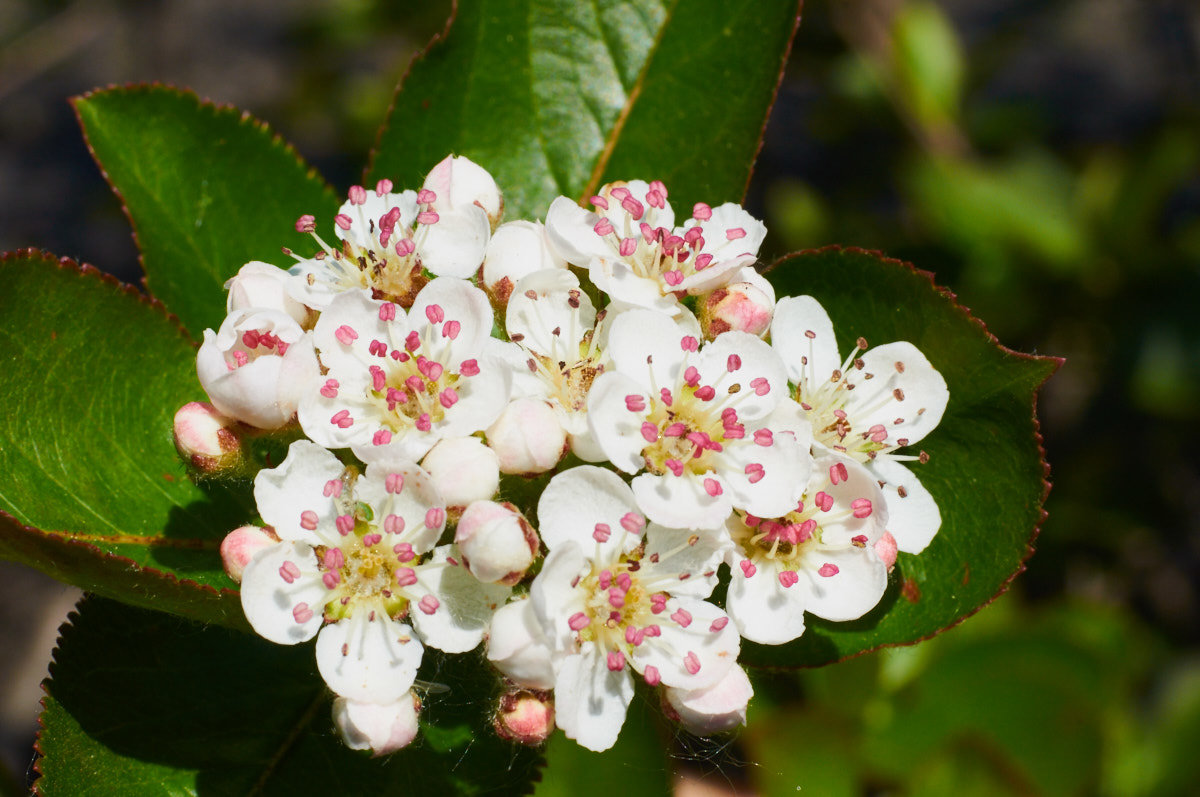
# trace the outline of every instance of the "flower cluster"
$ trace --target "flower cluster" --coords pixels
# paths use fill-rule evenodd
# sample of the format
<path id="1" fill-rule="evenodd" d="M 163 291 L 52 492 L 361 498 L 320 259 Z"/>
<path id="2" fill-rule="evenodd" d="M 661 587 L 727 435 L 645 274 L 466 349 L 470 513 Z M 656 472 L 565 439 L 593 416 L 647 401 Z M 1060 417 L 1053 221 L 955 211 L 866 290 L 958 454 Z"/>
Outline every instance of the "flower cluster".
<path id="1" fill-rule="evenodd" d="M 495 719 L 498 734 L 538 744 L 556 727 L 592 751 L 615 743 L 638 680 L 659 693 L 665 714 L 697 734 L 711 734 L 742 724 L 753 688 L 738 661 L 741 640 L 782 645 L 804 633 L 806 613 L 835 622 L 859 618 L 881 601 L 897 551 L 920 553 L 941 526 L 937 505 L 907 463 L 927 457 L 906 452 L 937 425 L 949 400 L 945 382 L 919 350 L 905 341 L 871 347 L 860 337 L 843 358 L 829 316 L 811 296 L 779 298 L 754 267 L 766 228 L 739 206 L 696 204 L 680 225 L 661 181 L 611 184 L 590 199 L 590 211 L 560 196 L 541 222 L 499 222 L 504 203 L 490 174 L 464 157 L 447 157 L 417 191 L 355 186 L 331 223 L 335 244 L 325 242 L 312 215 L 295 222 L 316 244 L 289 269 L 249 262 L 229 283 L 228 315 L 217 332 L 206 331 L 196 369 L 211 404 L 189 403 L 176 414 L 176 446 L 199 472 L 251 469 L 241 443 L 250 435 L 298 436 L 280 465 L 258 469 L 253 486 L 261 524 L 232 531 L 221 548 L 227 571 L 241 582 L 244 614 L 258 634 L 283 645 L 314 639 L 318 670 L 335 695 L 334 720 L 348 745 L 383 755 L 413 740 L 426 684 L 417 679 L 425 647 L 461 654 L 484 643 L 501 694 Z M 709 599 L 721 578 L 728 581 L 722 606 Z"/>

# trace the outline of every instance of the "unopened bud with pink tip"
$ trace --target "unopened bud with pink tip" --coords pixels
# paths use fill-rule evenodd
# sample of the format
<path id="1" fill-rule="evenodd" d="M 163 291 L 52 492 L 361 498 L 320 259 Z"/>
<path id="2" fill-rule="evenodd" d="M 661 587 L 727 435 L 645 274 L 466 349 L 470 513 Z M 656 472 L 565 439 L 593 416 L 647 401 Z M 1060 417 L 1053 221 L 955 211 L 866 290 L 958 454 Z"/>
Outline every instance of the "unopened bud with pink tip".
<path id="1" fill-rule="evenodd" d="M 301 325 L 306 323 L 310 311 L 306 306 L 292 298 L 287 292 L 286 284 L 295 277 L 285 270 L 264 262 L 252 261 L 244 265 L 235 276 L 227 281 L 224 286 L 228 292 L 227 303 L 227 313 L 253 308 L 277 310 L 285 312 Z"/>
<path id="2" fill-rule="evenodd" d="M 220 553 L 225 572 L 236 582 L 240 583 L 245 568 L 256 553 L 279 542 L 279 538 L 271 530 L 257 526 L 247 525 L 236 529 L 227 534 L 220 546 Z"/>
<path id="3" fill-rule="evenodd" d="M 500 225 L 489 240 L 482 269 L 483 284 L 498 306 L 506 307 L 514 287 L 520 279 L 537 271 L 567 268 L 566 262 L 551 246 L 542 223 L 520 220 Z"/>
<path id="4" fill-rule="evenodd" d="M 242 452 L 241 442 L 235 432 L 237 421 L 220 413 L 213 405 L 202 402 L 190 402 L 179 409 L 174 417 L 174 441 L 178 453 L 187 463 L 201 473 L 212 474 L 233 468 L 241 464 Z"/>
<path id="5" fill-rule="evenodd" d="M 497 453 L 501 473 L 528 475 L 543 473 L 556 466 L 567 450 L 567 435 L 555 410 L 545 401 L 533 398 L 519 398 L 511 401 L 486 432 L 489 446 Z"/>
<path id="6" fill-rule="evenodd" d="M 533 528 L 516 507 L 507 502 L 477 501 L 467 506 L 458 523 L 455 540 L 469 571 L 482 582 L 511 585 L 519 582 L 533 561 L 539 546 L 539 539 Z"/>
<path id="7" fill-rule="evenodd" d="M 338 696 L 333 705 L 333 719 L 346 745 L 352 749 L 371 750 L 375 757 L 387 755 L 405 747 L 415 739 L 418 731 L 418 713 L 420 709 L 420 700 L 411 691 L 392 703 L 378 704 L 357 701 Z"/>
<path id="8" fill-rule="evenodd" d="M 740 666 L 734 665 L 722 679 L 707 688 L 690 690 L 675 688 L 666 688 L 664 696 L 665 700 L 664 711 L 694 735 L 705 736 L 730 730 L 745 723 L 747 706 L 753 694 L 753 688 L 745 672 Z"/>
<path id="9" fill-rule="evenodd" d="M 472 502 L 491 499 L 499 489 L 500 469 L 496 453 L 475 436 L 458 438 L 449 438 L 439 441 L 422 460 L 421 465 L 431 476 L 434 486 L 448 508 L 460 511 Z"/>
<path id="10" fill-rule="evenodd" d="M 746 267 L 739 272 L 740 280 L 714 291 L 703 298 L 700 305 L 699 319 L 705 336 L 711 340 L 725 331 L 741 331 L 761 337 L 769 330 L 775 304 L 774 290 L 770 283 L 752 268 Z"/>
<path id="11" fill-rule="evenodd" d="M 497 734 L 502 738 L 529 746 L 536 746 L 545 742 L 555 727 L 553 694 L 549 692 L 518 690 L 503 694 L 500 699 L 497 713 L 494 720 L 494 726 Z"/>
<path id="12" fill-rule="evenodd" d="M 439 212 L 454 211 L 474 205 L 484 209 L 493 230 L 498 223 L 503 209 L 502 195 L 494 179 L 487 170 L 464 156 L 447 156 L 430 171 L 423 184 L 423 190 L 433 192 L 432 204 Z"/>
<path id="13" fill-rule="evenodd" d="M 890 532 L 884 531 L 882 536 L 876 541 L 873 547 L 876 554 L 885 565 L 889 573 L 893 569 L 896 561 L 898 550 L 898 546 L 896 540 Z"/>

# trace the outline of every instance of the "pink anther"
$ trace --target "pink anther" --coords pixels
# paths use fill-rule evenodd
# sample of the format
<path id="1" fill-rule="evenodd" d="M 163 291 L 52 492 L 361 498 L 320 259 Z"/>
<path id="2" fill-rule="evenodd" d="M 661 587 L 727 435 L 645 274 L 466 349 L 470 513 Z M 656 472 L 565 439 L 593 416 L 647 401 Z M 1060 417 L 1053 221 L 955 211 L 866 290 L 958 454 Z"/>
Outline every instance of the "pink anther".
<path id="1" fill-rule="evenodd" d="M 626 257 L 632 256 L 635 252 L 637 248 L 637 240 L 634 238 L 623 238 L 619 245 L 619 252 L 621 256 Z"/>
<path id="2" fill-rule="evenodd" d="M 477 361 L 473 359 L 469 359 L 462 362 L 459 367 L 459 376 L 469 377 L 477 375 L 480 371 Z"/>
<path id="3" fill-rule="evenodd" d="M 303 624 L 308 622 L 313 618 L 314 614 L 307 603 L 302 602 L 295 605 L 292 612 L 295 622 L 299 624 Z"/>
<path id="4" fill-rule="evenodd" d="M 583 612 L 577 612 L 568 619 L 568 626 L 574 631 L 579 631 L 587 627 L 590 623 L 588 616 Z"/>
<path id="5" fill-rule="evenodd" d="M 280 567 L 278 573 L 285 582 L 291 584 L 302 574 L 299 568 L 294 562 L 289 561 L 284 561 Z"/>
<path id="6" fill-rule="evenodd" d="M 375 189 L 377 196 L 381 197 L 393 190 L 393 183 L 391 180 L 384 178 L 377 182 Z"/>
<path id="7" fill-rule="evenodd" d="M 698 339 L 696 337 L 688 335 L 681 338 L 681 350 L 689 352 L 694 352 L 698 351 L 699 343 Z"/>
<path id="8" fill-rule="evenodd" d="M 596 523 L 594 529 L 592 536 L 597 542 L 602 543 L 606 542 L 610 539 L 611 533 L 611 529 L 607 524 L 601 523 Z"/>
<path id="9" fill-rule="evenodd" d="M 321 395 L 327 398 L 335 398 L 338 394 L 339 382 L 334 379 L 327 379 L 325 383 L 319 391 Z"/>
<path id="10" fill-rule="evenodd" d="M 679 460 L 673 459 L 667 459 L 664 464 L 676 477 L 682 476 L 684 469 L 683 465 Z"/>
<path id="11" fill-rule="evenodd" d="M 411 586 L 417 583 L 418 579 L 417 575 L 414 569 L 410 567 L 400 567 L 394 573 L 397 585 L 403 587 Z"/>
<path id="12" fill-rule="evenodd" d="M 679 608 L 670 615 L 671 619 L 684 628 L 687 628 L 693 621 L 692 615 L 684 609 Z"/>
<path id="13" fill-rule="evenodd" d="M 699 202 L 694 205 L 692 217 L 700 221 L 705 221 L 711 218 L 712 214 L 712 208 L 707 203 Z"/>
<path id="14" fill-rule="evenodd" d="M 448 409 L 458 402 L 459 396 L 456 390 L 452 388 L 446 388 L 439 393 L 439 402 L 444 408 Z"/>
<path id="15" fill-rule="evenodd" d="M 419 601 L 418 605 L 422 612 L 428 615 L 432 615 L 437 610 L 440 605 L 439 599 L 432 595 L 426 595 Z"/>
<path id="16" fill-rule="evenodd" d="M 649 422 L 643 422 L 640 429 L 642 437 L 649 443 L 655 443 L 658 439 L 659 431 L 657 426 Z"/>
<path id="17" fill-rule="evenodd" d="M 434 191 L 427 189 L 421 189 L 417 194 L 417 201 L 421 204 L 430 204 L 436 201 L 437 197 L 436 193 Z"/>
<path id="18" fill-rule="evenodd" d="M 335 526 L 338 532 L 343 536 L 350 534 L 354 529 L 355 524 L 354 515 L 345 514 L 337 517 L 335 521 Z"/>
<path id="19" fill-rule="evenodd" d="M 432 529 L 439 529 L 445 524 L 446 514 L 445 510 L 440 507 L 431 507 L 426 513 L 424 523 L 427 528 Z"/>
<path id="20" fill-rule="evenodd" d="M 610 671 L 620 671 L 624 669 L 626 662 L 624 654 L 619 651 L 610 651 L 607 655 L 607 666 Z"/>
<path id="21" fill-rule="evenodd" d="M 869 517 L 872 513 L 873 509 L 872 502 L 866 498 L 859 498 L 851 501 L 851 506 L 854 518 L 863 519 Z"/>
<path id="22" fill-rule="evenodd" d="M 397 472 L 387 474 L 385 481 L 385 488 L 387 493 L 392 494 L 399 494 L 403 489 L 405 482 L 405 477 L 403 473 Z"/>
<path id="23" fill-rule="evenodd" d="M 393 434 L 390 430 L 384 429 L 380 429 L 373 434 L 372 441 L 373 445 L 378 446 L 388 445 L 391 442 Z"/>
<path id="24" fill-rule="evenodd" d="M 628 532 L 632 534 L 640 534 L 645 525 L 645 520 L 642 516 L 632 512 L 627 512 L 621 519 L 621 526 Z"/>
<path id="25" fill-rule="evenodd" d="M 416 220 L 418 224 L 427 225 L 431 225 L 437 223 L 440 217 L 438 213 L 431 210 L 427 210 L 418 214 Z"/>
<path id="26" fill-rule="evenodd" d="M 402 516 L 394 514 L 388 514 L 384 519 L 383 527 L 385 532 L 392 534 L 402 534 L 405 528 L 405 521 Z"/>
<path id="27" fill-rule="evenodd" d="M 345 345 L 350 345 L 359 337 L 356 331 L 347 325 L 340 325 L 335 331 L 335 336 L 338 341 Z"/>
<path id="28" fill-rule="evenodd" d="M 756 574 L 757 568 L 750 560 L 747 559 L 740 562 L 740 567 L 745 577 L 749 578 Z"/>
<path id="29" fill-rule="evenodd" d="M 645 398 L 643 396 L 636 394 L 630 394 L 625 397 L 625 404 L 627 409 L 631 412 L 640 412 L 645 410 L 646 406 Z"/>
<path id="30" fill-rule="evenodd" d="M 658 669 L 653 665 L 646 665 L 643 671 L 643 676 L 648 686 L 655 687 L 661 683 L 661 676 Z"/>
<path id="31" fill-rule="evenodd" d="M 348 215 L 342 214 L 337 214 L 335 217 L 335 222 L 338 227 L 343 230 L 349 230 L 352 225 L 352 219 Z"/>
<path id="32" fill-rule="evenodd" d="M 304 510 L 300 516 L 300 525 L 304 530 L 312 531 L 317 528 L 319 521 L 319 517 L 316 512 L 309 510 Z"/>
<path id="33" fill-rule="evenodd" d="M 797 583 L 799 579 L 798 574 L 794 571 L 790 570 L 786 570 L 779 573 L 778 578 L 781 585 L 785 588 L 789 588 Z"/>
<path id="34" fill-rule="evenodd" d="M 614 228 L 608 218 L 601 218 L 593 227 L 594 232 L 599 236 L 606 237 L 614 233 Z"/>
<path id="35" fill-rule="evenodd" d="M 720 496 L 723 492 L 722 486 L 716 479 L 710 478 L 705 478 L 703 484 L 704 488 L 707 494 L 711 497 L 715 497 Z"/>
<path id="36" fill-rule="evenodd" d="M 365 203 L 367 196 L 364 187 L 359 185 L 354 185 L 349 188 L 348 197 L 351 204 L 356 205 L 361 205 Z"/>
<path id="37" fill-rule="evenodd" d="M 689 674 L 694 675 L 700 671 L 701 667 L 701 663 L 696 653 L 691 651 L 689 651 L 683 660 L 685 668 Z"/>
<path id="38" fill-rule="evenodd" d="M 333 415 L 330 421 L 331 425 L 335 425 L 343 429 L 348 428 L 355 423 L 348 410 L 343 409 Z"/>
<path id="39" fill-rule="evenodd" d="M 393 546 L 393 550 L 397 555 L 400 562 L 405 563 L 412 561 L 416 555 L 410 543 L 402 542 Z M 401 532 L 403 529 L 403 521 L 401 518 Z"/>
<path id="40" fill-rule="evenodd" d="M 750 483 L 754 484 L 762 480 L 765 476 L 765 471 L 764 466 L 760 463 L 751 463 L 745 466 L 744 471 Z"/>
<path id="41" fill-rule="evenodd" d="M 729 619 L 726 615 L 721 617 L 717 618 L 711 623 L 709 630 L 712 633 L 717 633 L 724 629 L 728 625 Z"/>
<path id="42" fill-rule="evenodd" d="M 834 500 L 832 496 L 823 491 L 819 491 L 814 498 L 814 502 L 821 511 L 827 512 L 831 510 L 834 504 Z"/>
<path id="43" fill-rule="evenodd" d="M 831 563 L 824 563 L 818 571 L 819 575 L 827 578 L 836 575 L 840 572 L 839 568 L 835 565 Z"/>
<path id="44" fill-rule="evenodd" d="M 750 384 L 756 395 L 761 396 L 767 395 L 770 391 L 770 385 L 768 380 L 764 377 L 759 377 L 752 380 Z"/>

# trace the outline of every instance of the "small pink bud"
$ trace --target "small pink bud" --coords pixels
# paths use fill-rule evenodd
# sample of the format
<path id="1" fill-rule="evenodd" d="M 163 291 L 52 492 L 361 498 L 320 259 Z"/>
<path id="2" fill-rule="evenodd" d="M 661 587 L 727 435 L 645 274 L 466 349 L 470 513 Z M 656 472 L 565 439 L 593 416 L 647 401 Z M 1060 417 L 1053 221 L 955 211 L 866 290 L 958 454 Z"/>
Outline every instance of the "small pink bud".
<path id="1" fill-rule="evenodd" d="M 481 582 L 511 585 L 520 581 L 536 556 L 540 542 L 533 528 L 513 504 L 488 501 L 476 501 L 467 506 L 458 522 L 455 539 L 468 570 Z"/>
<path id="2" fill-rule="evenodd" d="M 723 288 L 719 288 L 706 296 L 701 301 L 699 318 L 705 335 L 709 340 L 726 331 L 740 331 L 762 337 L 770 327 L 775 303 L 773 297 L 756 284 L 748 282 L 735 282 Z"/>
<path id="3" fill-rule="evenodd" d="M 496 733 L 502 738 L 529 746 L 538 746 L 545 742 L 555 728 L 553 694 L 548 692 L 520 690 L 507 693 L 501 696 L 494 724 Z"/>
<path id="4" fill-rule="evenodd" d="M 507 474 L 532 475 L 546 472 L 558 464 L 568 447 L 566 432 L 553 408 L 543 400 L 532 398 L 519 398 L 510 402 L 487 430 L 487 442 L 498 458 L 500 472 Z"/>
<path id="5" fill-rule="evenodd" d="M 873 547 L 875 552 L 887 568 L 889 572 L 893 569 L 897 557 L 898 547 L 895 539 L 890 532 L 885 531 L 881 537 L 876 542 Z"/>
<path id="6" fill-rule="evenodd" d="M 241 463 L 241 443 L 234 431 L 238 425 L 236 421 L 218 412 L 210 403 L 190 402 L 179 409 L 174 418 L 174 439 L 177 452 L 191 466 L 202 473 L 209 474 L 229 469 Z"/>
<path id="7" fill-rule="evenodd" d="M 240 582 L 245 568 L 255 553 L 278 542 L 279 538 L 267 529 L 255 526 L 244 526 L 231 531 L 223 540 L 220 546 L 220 553 L 225 572 L 236 582 Z"/>
<path id="8" fill-rule="evenodd" d="M 459 438 L 449 438 L 439 441 L 427 454 L 421 464 L 431 477 L 435 488 L 449 507 L 464 507 L 474 501 L 491 499 L 498 489 L 500 477 L 499 460 L 495 452 L 475 436 Z"/>

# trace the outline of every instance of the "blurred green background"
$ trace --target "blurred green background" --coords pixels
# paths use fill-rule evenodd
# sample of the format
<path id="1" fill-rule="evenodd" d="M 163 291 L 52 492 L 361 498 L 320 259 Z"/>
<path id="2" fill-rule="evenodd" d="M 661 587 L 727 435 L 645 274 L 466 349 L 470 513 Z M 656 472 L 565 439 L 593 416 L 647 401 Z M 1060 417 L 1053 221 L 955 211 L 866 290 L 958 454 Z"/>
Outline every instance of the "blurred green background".
<path id="1" fill-rule="evenodd" d="M 1042 393 L 1039 410 L 1053 485 L 1037 552 L 1011 592 L 950 633 L 910 648 L 884 651 L 814 672 L 763 674 L 747 731 L 718 745 L 671 739 L 679 794 L 737 793 L 844 795 L 1185 795 L 1200 785 L 1200 691 L 1200 391 L 1200 5 L 1186 0 L 809 0 L 748 197 L 748 207 L 771 228 L 765 256 L 834 242 L 879 249 L 931 271 L 1009 347 L 1068 359 Z M 92 263 L 129 281 L 138 280 L 136 252 L 121 212 L 87 153 L 64 98 L 109 82 L 162 80 L 246 109 L 269 122 L 341 190 L 355 181 L 407 60 L 443 25 L 450 3 L 325 0 L 247 4 L 230 0 L 93 0 L 74 2 L 0 1 L 0 249 L 35 246 Z M 7 565 L 2 596 L 7 674 L 19 659 L 40 678 L 50 650 L 34 645 L 36 623 L 57 623 L 64 589 Z M 4 697 L 4 760 L 10 782 L 24 780 L 36 698 Z M 663 779 L 627 778 L 619 783 L 633 796 L 638 782 L 660 790 Z M 543 793 L 577 793 L 549 776 Z"/>

